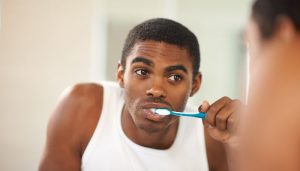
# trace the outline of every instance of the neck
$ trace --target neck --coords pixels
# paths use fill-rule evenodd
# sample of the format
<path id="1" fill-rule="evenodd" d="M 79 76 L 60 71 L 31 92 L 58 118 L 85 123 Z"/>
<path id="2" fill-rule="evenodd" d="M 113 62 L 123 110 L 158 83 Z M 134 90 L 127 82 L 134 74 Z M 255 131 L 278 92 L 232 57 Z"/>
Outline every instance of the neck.
<path id="1" fill-rule="evenodd" d="M 178 119 L 174 120 L 173 122 L 166 126 L 157 128 L 149 129 L 149 127 L 146 128 L 142 126 L 135 123 L 132 117 L 128 111 L 127 110 L 123 110 L 121 117 L 121 122 L 122 128 L 126 136 L 135 143 L 142 146 L 150 148 L 159 149 L 167 149 L 171 147 L 175 140 L 179 123 Z M 162 123 L 157 123 L 150 121 L 149 120 L 149 125 L 153 125 L 154 128 L 156 124 L 160 124 Z"/>

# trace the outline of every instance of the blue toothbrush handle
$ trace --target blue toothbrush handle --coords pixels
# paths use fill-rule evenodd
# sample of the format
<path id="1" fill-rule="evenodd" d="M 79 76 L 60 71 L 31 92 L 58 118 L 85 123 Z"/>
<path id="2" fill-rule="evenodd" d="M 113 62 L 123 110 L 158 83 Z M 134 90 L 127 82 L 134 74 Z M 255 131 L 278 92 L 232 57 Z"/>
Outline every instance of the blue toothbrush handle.
<path id="1" fill-rule="evenodd" d="M 206 113 L 202 112 L 196 113 L 190 114 L 192 113 L 185 113 L 175 112 L 170 113 L 173 115 L 180 116 L 197 117 L 195 118 L 205 118 L 206 117 Z"/>

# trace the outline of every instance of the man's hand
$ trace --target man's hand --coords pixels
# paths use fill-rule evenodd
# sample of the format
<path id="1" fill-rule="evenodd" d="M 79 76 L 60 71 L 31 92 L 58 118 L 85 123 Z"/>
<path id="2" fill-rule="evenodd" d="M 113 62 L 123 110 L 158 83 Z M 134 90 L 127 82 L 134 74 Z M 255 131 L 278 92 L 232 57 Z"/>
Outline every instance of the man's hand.
<path id="1" fill-rule="evenodd" d="M 222 98 L 218 100 L 211 105 L 206 101 L 204 101 L 198 110 L 201 112 L 206 112 L 207 115 L 203 122 L 210 136 L 217 141 L 221 142 L 225 144 L 229 144 L 234 145 L 231 143 L 235 143 L 236 137 L 236 130 L 238 123 L 238 113 L 241 106 L 241 102 L 238 100 L 233 100 L 227 97 L 222 97 Z"/>

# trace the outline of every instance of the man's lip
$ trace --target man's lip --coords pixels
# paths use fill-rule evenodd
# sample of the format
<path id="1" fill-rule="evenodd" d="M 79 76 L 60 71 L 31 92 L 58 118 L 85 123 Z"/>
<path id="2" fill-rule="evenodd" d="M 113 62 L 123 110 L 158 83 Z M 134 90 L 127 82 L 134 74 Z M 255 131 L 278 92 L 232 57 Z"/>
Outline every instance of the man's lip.
<path id="1" fill-rule="evenodd" d="M 160 115 L 153 113 L 154 112 L 150 110 L 154 108 L 166 108 L 170 110 L 172 110 L 172 107 L 166 104 L 162 103 L 150 102 L 148 102 L 144 104 L 143 103 L 142 108 L 145 114 L 145 117 L 150 120 L 158 122 L 162 121 L 165 118 L 169 116 L 167 115 Z"/>
<path id="2" fill-rule="evenodd" d="M 167 104 L 157 103 L 147 103 L 143 105 L 144 110 L 145 109 L 158 108 L 166 108 L 170 110 L 172 110 L 171 106 L 165 105 Z"/>
<path id="3" fill-rule="evenodd" d="M 151 108 L 147 109 L 143 109 L 144 113 L 145 113 L 145 117 L 150 120 L 158 122 L 161 121 L 169 115 L 160 115 L 156 114 L 151 111 Z"/>

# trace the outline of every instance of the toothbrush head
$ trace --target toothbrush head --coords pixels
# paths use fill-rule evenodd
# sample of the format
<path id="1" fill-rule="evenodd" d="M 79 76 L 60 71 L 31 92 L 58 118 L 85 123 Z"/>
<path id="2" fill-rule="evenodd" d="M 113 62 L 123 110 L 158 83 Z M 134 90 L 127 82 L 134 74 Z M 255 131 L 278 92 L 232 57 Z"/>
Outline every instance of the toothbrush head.
<path id="1" fill-rule="evenodd" d="M 164 108 L 152 108 L 151 111 L 156 114 L 161 115 L 170 115 L 171 113 L 172 112 L 168 109 Z"/>

